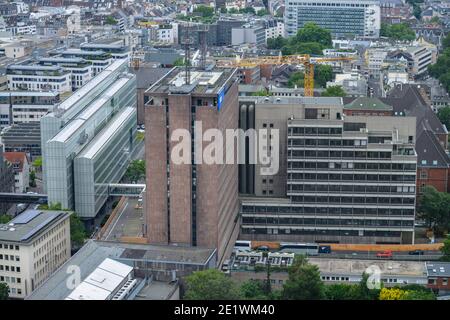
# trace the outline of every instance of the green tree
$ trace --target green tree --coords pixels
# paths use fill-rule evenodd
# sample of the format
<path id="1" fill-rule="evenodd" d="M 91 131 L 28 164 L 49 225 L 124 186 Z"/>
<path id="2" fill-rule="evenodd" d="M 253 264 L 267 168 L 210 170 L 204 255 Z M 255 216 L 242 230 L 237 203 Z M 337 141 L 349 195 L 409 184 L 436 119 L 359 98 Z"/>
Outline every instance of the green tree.
<path id="1" fill-rule="evenodd" d="M 257 16 L 262 17 L 269 14 L 269 13 L 266 9 L 262 9 L 257 12 Z"/>
<path id="2" fill-rule="evenodd" d="M 383 288 L 382 283 L 380 283 L 380 289 L 370 289 L 368 285 L 369 281 L 369 276 L 365 271 L 362 275 L 362 279 L 358 285 L 357 294 L 359 300 L 377 300 L 380 294 L 381 289 Z"/>
<path id="3" fill-rule="evenodd" d="M 441 258 L 442 261 L 450 262 L 450 237 L 449 235 L 445 241 L 444 239 L 444 244 L 442 248 L 439 250 L 441 251 L 443 255 Z"/>
<path id="4" fill-rule="evenodd" d="M 312 22 L 306 22 L 303 28 L 299 29 L 297 33 L 294 37 L 294 41 L 299 42 L 315 42 L 327 47 L 332 47 L 332 39 L 330 31 L 323 28 Z"/>
<path id="5" fill-rule="evenodd" d="M 346 95 L 346 93 L 342 87 L 343 86 L 337 85 L 335 86 L 333 86 L 327 87 L 325 91 L 323 92 L 322 92 L 321 96 L 326 97 L 345 97 Z"/>
<path id="6" fill-rule="evenodd" d="M 327 82 L 332 80 L 333 78 L 333 71 L 332 67 L 333 66 L 320 64 L 315 67 L 314 74 L 315 85 L 323 88 L 326 87 Z"/>
<path id="7" fill-rule="evenodd" d="M 201 16 L 205 18 L 208 17 L 212 17 L 214 14 L 214 8 L 208 6 L 202 5 L 201 5 L 197 7 L 193 10 L 193 13 Z"/>
<path id="8" fill-rule="evenodd" d="M 433 231 L 436 234 L 440 234 L 448 230 L 450 226 L 450 194 L 443 192 L 438 192 L 433 186 L 427 186 L 423 189 L 423 193 L 419 200 L 419 208 L 418 217 L 424 220 L 427 224 Z"/>
<path id="9" fill-rule="evenodd" d="M 35 171 L 31 171 L 29 177 L 29 186 L 32 187 L 36 187 L 36 175 Z"/>
<path id="10" fill-rule="evenodd" d="M 303 87 L 304 85 L 304 73 L 302 72 L 295 72 L 291 74 L 288 80 L 288 87 L 292 88 L 296 86 L 299 87 Z"/>
<path id="11" fill-rule="evenodd" d="M 0 224 L 7 224 L 12 219 L 11 216 L 10 216 L 6 214 L 1 214 L 0 217 Z"/>
<path id="12" fill-rule="evenodd" d="M 209 269 L 202 271 L 198 271 L 186 277 L 186 290 L 184 299 L 189 300 L 216 300 L 237 299 L 241 298 L 239 289 L 233 280 L 232 280 L 223 273 L 215 269 Z"/>
<path id="13" fill-rule="evenodd" d="M 408 290 L 404 296 L 403 295 L 402 300 L 436 300 L 436 298 L 435 294 L 431 291 L 416 291 Z"/>
<path id="14" fill-rule="evenodd" d="M 286 45 L 287 45 L 288 40 L 285 38 L 281 36 L 279 36 L 275 38 L 271 38 L 267 39 L 267 47 L 270 49 L 281 49 Z"/>
<path id="15" fill-rule="evenodd" d="M 359 298 L 359 288 L 357 285 L 343 284 L 333 284 L 329 285 L 325 285 L 325 299 L 330 300 L 358 300 Z"/>
<path id="16" fill-rule="evenodd" d="M 324 285 L 320 277 L 320 272 L 317 266 L 309 264 L 306 258 L 302 256 L 295 258 L 293 265 L 288 268 L 288 274 L 289 276 L 283 287 L 282 297 L 285 299 L 296 300 L 317 300 L 324 297 Z"/>
<path id="17" fill-rule="evenodd" d="M 235 8 L 230 8 L 229 10 L 228 8 L 228 13 L 231 14 L 235 14 L 239 13 L 239 10 Z"/>
<path id="18" fill-rule="evenodd" d="M 416 39 L 416 35 L 414 31 L 410 28 L 408 24 L 405 23 L 391 24 L 382 23 L 381 26 L 380 31 L 380 35 L 397 41 L 411 41 Z"/>
<path id="19" fill-rule="evenodd" d="M 441 23 L 441 19 L 440 21 L 439 17 L 435 16 L 430 19 L 430 23 L 435 24 L 439 24 Z"/>
<path id="20" fill-rule="evenodd" d="M 131 161 L 129 165 L 125 174 L 126 178 L 133 182 L 136 182 L 144 178 L 145 178 L 145 172 L 146 168 L 145 164 L 145 160 L 143 160 L 137 159 L 139 160 L 135 160 Z"/>
<path id="21" fill-rule="evenodd" d="M 242 283 L 242 284 L 240 288 L 241 296 L 245 299 L 259 300 L 263 300 L 268 299 L 268 297 L 265 292 L 265 286 L 263 281 L 253 280 L 249 280 Z"/>
<path id="22" fill-rule="evenodd" d="M 113 17 L 111 16 L 107 16 L 105 20 L 105 24 L 114 25 L 118 24 L 117 23 L 117 20 Z"/>
<path id="23" fill-rule="evenodd" d="M 40 156 L 36 158 L 32 163 L 33 167 L 37 168 L 41 168 L 42 166 L 42 157 Z"/>
<path id="24" fill-rule="evenodd" d="M 7 284 L 5 283 L 0 283 L 0 300 L 7 300 L 9 296 L 9 288 Z"/>
<path id="25" fill-rule="evenodd" d="M 439 109 L 437 115 L 440 121 L 449 129 L 450 129 L 450 107 L 447 106 Z"/>
<path id="26" fill-rule="evenodd" d="M 256 14 L 255 9 L 252 7 L 247 7 L 245 8 L 239 9 L 239 13 L 243 13 Z"/>
<path id="27" fill-rule="evenodd" d="M 139 141 L 143 141 L 145 138 L 145 133 L 143 132 L 137 132 L 136 135 L 136 139 Z"/>
<path id="28" fill-rule="evenodd" d="M 84 224 L 76 214 L 77 213 L 73 213 L 70 217 L 70 227 L 71 239 L 72 247 L 73 247 L 77 248 L 82 246 L 87 236 L 86 235 Z"/>

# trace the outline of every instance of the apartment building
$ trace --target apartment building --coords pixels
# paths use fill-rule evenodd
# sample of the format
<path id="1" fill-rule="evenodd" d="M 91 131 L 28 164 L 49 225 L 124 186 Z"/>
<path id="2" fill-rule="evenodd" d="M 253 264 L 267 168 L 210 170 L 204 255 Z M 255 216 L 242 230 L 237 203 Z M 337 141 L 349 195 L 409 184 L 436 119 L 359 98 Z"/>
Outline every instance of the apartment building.
<path id="1" fill-rule="evenodd" d="M 84 51 L 94 51 L 92 52 L 102 51 L 111 55 L 115 59 L 125 59 L 130 57 L 130 51 L 129 47 L 125 45 L 123 40 L 119 40 L 109 43 L 84 43 L 80 45 L 80 49 Z"/>
<path id="2" fill-rule="evenodd" d="M 49 112 L 53 111 L 54 107 L 60 102 L 60 94 L 56 91 L 44 91 L 40 92 L 20 91 L 0 91 L 0 127 L 5 127 L 11 125 L 22 123 L 39 122 L 41 117 Z"/>
<path id="3" fill-rule="evenodd" d="M 91 63 L 92 63 L 92 78 L 98 74 L 107 68 L 115 59 L 110 54 L 100 50 L 94 51 L 89 51 L 77 49 L 68 49 L 61 51 L 57 51 L 50 53 L 53 56 L 59 56 L 63 58 L 81 58 Z"/>
<path id="4" fill-rule="evenodd" d="M 11 65 L 6 68 L 6 73 L 8 80 L 8 86 L 9 90 L 47 91 L 54 90 L 60 93 L 72 92 L 71 72 L 65 70 L 61 67 L 57 66 L 22 65 L 21 65 Z"/>
<path id="5" fill-rule="evenodd" d="M 55 111 L 44 116 L 41 121 L 41 132 L 44 181 L 49 203 L 61 203 L 62 207 L 76 210 L 81 219 L 86 220 L 86 227 L 91 227 L 96 217 L 106 200 L 105 191 L 108 183 L 115 183 L 119 182 L 137 145 L 136 136 L 136 79 L 135 75 L 128 73 L 128 58 L 116 61 L 109 67 L 77 91 L 78 92 L 62 102 Z M 94 167 L 100 166 L 92 176 L 98 184 L 90 200 L 95 202 L 88 211 L 84 205 L 92 182 L 85 184 L 87 173 L 82 166 L 75 165 L 78 156 L 83 159 L 88 158 L 95 162 Z M 111 173 L 106 175 L 98 172 L 102 170 Z"/>
<path id="6" fill-rule="evenodd" d="M 62 67 L 65 71 L 70 71 L 71 77 L 72 90 L 77 90 L 91 80 L 93 76 L 93 65 L 92 61 L 88 61 L 82 58 L 74 58 L 52 57 L 47 58 L 40 58 L 38 62 L 39 65 L 48 66 L 58 66 Z"/>
<path id="7" fill-rule="evenodd" d="M 4 156 L 5 160 L 9 162 L 13 168 L 15 185 L 14 192 L 19 193 L 24 193 L 28 191 L 30 180 L 30 164 L 31 166 L 30 160 L 25 152 L 4 152 Z"/>
<path id="8" fill-rule="evenodd" d="M 279 129 L 279 172 L 273 175 L 262 175 L 260 164 L 243 166 L 240 171 L 240 192 L 249 195 L 242 197 L 242 217 L 241 238 L 251 240 L 278 240 L 311 242 L 372 243 L 412 243 L 414 238 L 416 162 L 417 156 L 414 149 L 415 137 L 415 118 L 402 116 L 392 117 L 368 116 L 343 116 L 343 106 L 340 98 L 241 98 L 241 106 L 241 129 Z M 371 106 L 362 106 L 363 110 Z"/>
<path id="9" fill-rule="evenodd" d="M 66 212 L 31 210 L 27 210 L 12 220 L 7 224 L 0 225 L 0 282 L 4 282 L 8 285 L 10 298 L 17 298 L 22 299 L 29 295 L 69 258 L 71 253 L 70 232 L 70 213 Z"/>
<path id="10" fill-rule="evenodd" d="M 218 264 L 222 264 L 224 257 L 230 254 L 239 230 L 238 205 L 238 163 L 231 164 L 219 163 L 210 164 L 194 160 L 204 156 L 198 145 L 206 146 L 193 130 L 197 120 L 201 123 L 203 133 L 209 128 L 218 130 L 225 135 L 225 129 L 237 129 L 238 117 L 238 89 L 236 69 L 221 68 L 208 71 L 192 70 L 187 84 L 184 69 L 175 67 L 145 92 L 148 101 L 145 106 L 145 116 L 146 138 L 145 137 L 147 189 L 146 201 L 147 235 L 149 243 L 158 244 L 172 244 L 210 248 L 217 248 L 218 256 Z M 187 130 L 191 134 L 192 162 L 177 164 L 171 156 L 171 152 L 176 144 L 170 140 L 173 133 L 181 129 Z"/>
<path id="11" fill-rule="evenodd" d="M 322 27 L 331 31 L 334 36 L 343 36 L 351 34 L 361 36 L 368 38 L 378 38 L 381 25 L 380 20 L 380 9 L 379 2 L 371 0 L 356 1 L 352 0 L 343 0 L 339 1 L 333 0 L 319 0 L 312 2 L 308 0 L 286 0 L 285 5 L 285 30 L 287 36 L 292 36 L 308 22 L 313 22 Z"/>
<path id="12" fill-rule="evenodd" d="M 257 25 L 244 25 L 244 26 L 232 29 L 232 39 L 231 43 L 233 46 L 247 44 L 258 46 L 264 45 L 266 43 L 266 39 L 265 30 L 263 26 Z"/>
<path id="13" fill-rule="evenodd" d="M 266 35 L 266 44 L 268 39 L 276 38 L 280 36 L 282 37 L 285 35 L 285 31 L 284 22 L 275 20 L 271 20 L 264 23 Z"/>

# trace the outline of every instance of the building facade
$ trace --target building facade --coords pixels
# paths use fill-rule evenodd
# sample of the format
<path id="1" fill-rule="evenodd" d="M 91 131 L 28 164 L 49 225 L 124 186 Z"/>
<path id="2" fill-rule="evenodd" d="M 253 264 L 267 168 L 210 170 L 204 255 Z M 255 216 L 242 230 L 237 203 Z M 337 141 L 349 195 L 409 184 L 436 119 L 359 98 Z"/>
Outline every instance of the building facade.
<path id="1" fill-rule="evenodd" d="M 208 129 L 217 129 L 224 134 L 226 129 L 236 129 L 238 121 L 238 87 L 236 79 L 236 69 L 214 69 L 210 71 L 191 71 L 190 84 L 185 82 L 185 75 L 182 68 L 175 68 L 146 91 L 148 101 L 145 107 L 147 197 L 146 195 L 147 235 L 149 243 L 170 244 L 217 248 L 219 262 L 230 253 L 238 232 L 238 164 L 218 164 L 197 163 L 196 157 L 202 157 L 202 150 L 208 143 L 194 141 L 199 138 L 193 127 L 200 121 L 203 133 Z M 192 148 L 191 161 L 179 164 L 172 159 L 171 154 L 176 143 L 171 138 L 173 132 L 182 129 L 190 133 L 189 149 Z"/>
<path id="2" fill-rule="evenodd" d="M 415 117 L 343 116 L 343 106 L 339 98 L 303 98 L 300 103 L 295 98 L 259 98 L 252 101 L 241 101 L 241 126 L 243 122 L 242 106 L 254 111 L 254 129 L 271 128 L 279 130 L 280 162 L 278 174 L 270 176 L 261 175 L 261 166 L 244 166 L 240 172 L 240 192 L 252 195 L 242 198 L 242 219 L 241 238 L 251 240 L 283 240 L 321 242 L 364 243 L 412 243 L 414 236 L 416 163 L 417 157 L 414 149 L 415 135 Z M 246 113 L 247 121 L 253 115 Z"/>
<path id="3" fill-rule="evenodd" d="M 96 160 L 96 164 L 103 162 L 102 169 L 113 172 L 123 172 L 123 166 L 127 166 L 129 157 L 134 151 L 134 144 L 130 145 L 130 138 L 132 143 L 135 138 L 136 120 L 127 122 L 127 139 L 119 139 L 116 130 L 114 116 L 120 114 L 125 117 L 122 113 L 126 107 L 136 108 L 136 77 L 127 72 L 128 59 L 123 59 L 115 62 L 86 85 L 79 89 L 76 94 L 65 100 L 55 111 L 42 118 L 41 129 L 44 180 L 49 203 L 61 203 L 62 207 L 76 210 L 80 209 L 80 218 L 91 221 L 96 217 L 99 207 L 94 205 L 95 210 L 87 212 L 81 201 L 78 203 L 75 194 L 79 190 L 87 190 L 88 186 L 80 186 L 77 190 L 75 186 L 75 178 L 80 179 L 86 175 L 85 171 L 77 172 L 78 166 L 74 166 L 74 162 L 77 156 L 91 150 L 92 156 L 96 154 L 95 150 L 101 151 L 98 140 L 105 142 L 105 147 L 109 147 L 111 143 L 122 155 L 109 152 L 104 153 Z M 104 200 L 102 194 L 97 194 L 95 200 L 97 204 Z M 116 175 L 111 183 L 116 183 L 122 178 Z M 121 161 L 115 162 L 119 157 Z"/>
<path id="4" fill-rule="evenodd" d="M 66 212 L 27 210 L 12 220 L 6 225 L 0 225 L 0 282 L 4 282 L 9 286 L 9 298 L 24 298 L 30 294 L 70 257 L 71 248 L 70 237 L 70 213 Z"/>
<path id="5" fill-rule="evenodd" d="M 286 0 L 285 7 L 285 30 L 287 36 L 292 36 L 308 22 L 313 22 L 323 28 L 330 30 L 333 35 L 338 36 L 342 36 L 351 34 L 371 38 L 378 38 L 380 29 L 380 8 L 378 2 L 371 0 L 358 1 L 352 0 L 334 1 L 336 0 L 320 0 L 312 2 L 308 0 Z"/>

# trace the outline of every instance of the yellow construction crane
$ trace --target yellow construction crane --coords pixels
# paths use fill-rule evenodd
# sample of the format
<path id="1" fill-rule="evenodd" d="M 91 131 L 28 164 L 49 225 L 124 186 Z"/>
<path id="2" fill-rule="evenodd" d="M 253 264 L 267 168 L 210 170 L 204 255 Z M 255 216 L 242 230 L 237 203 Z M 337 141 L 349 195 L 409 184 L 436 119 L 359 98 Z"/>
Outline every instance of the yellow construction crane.
<path id="1" fill-rule="evenodd" d="M 233 60 L 217 60 L 217 66 L 222 67 L 236 67 L 240 68 L 253 67 L 261 65 L 295 65 L 302 64 L 304 67 L 304 96 L 311 97 L 313 96 L 314 84 L 314 65 L 327 62 L 342 61 L 350 61 L 354 59 L 353 57 L 312 57 L 309 55 L 287 55 L 281 56 L 263 56 L 248 58 L 237 58 Z"/>

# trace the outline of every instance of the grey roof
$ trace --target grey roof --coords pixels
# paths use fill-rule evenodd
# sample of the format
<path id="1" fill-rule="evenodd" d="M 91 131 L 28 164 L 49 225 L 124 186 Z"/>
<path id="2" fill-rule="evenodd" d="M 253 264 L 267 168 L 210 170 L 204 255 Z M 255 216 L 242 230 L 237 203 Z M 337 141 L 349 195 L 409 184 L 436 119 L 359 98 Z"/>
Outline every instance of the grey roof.
<path id="1" fill-rule="evenodd" d="M 426 262 L 426 266 L 427 274 L 428 277 L 450 277 L 450 262 Z"/>
<path id="2" fill-rule="evenodd" d="M 171 69 L 172 68 L 154 68 L 142 66 L 140 66 L 139 69 L 135 70 L 134 68 L 130 68 L 130 72 L 134 73 L 136 75 L 137 81 L 137 89 L 148 89 L 149 87 L 160 79 L 168 73 Z"/>
<path id="3" fill-rule="evenodd" d="M 27 210 L 12 220 L 7 224 L 0 225 L 0 240 L 8 242 L 12 242 L 24 244 L 30 243 L 35 237 L 50 226 L 71 215 L 67 212 L 57 211 Z"/>
<path id="4" fill-rule="evenodd" d="M 445 151 L 432 131 L 425 129 L 426 130 L 421 130 L 421 132 L 416 139 L 416 151 L 418 156 L 417 158 L 419 167 L 440 167 L 446 168 L 450 167 L 450 159 Z"/>
<path id="5" fill-rule="evenodd" d="M 50 66 L 32 65 L 11 65 L 6 68 L 9 70 L 22 70 L 27 71 L 25 70 L 44 71 L 61 71 L 62 69 L 61 67 L 57 66 Z"/>
<path id="6" fill-rule="evenodd" d="M 142 244 L 130 244 L 124 243 L 89 240 L 82 248 L 67 261 L 49 278 L 29 296 L 26 298 L 33 300 L 61 300 L 68 296 L 72 290 L 67 287 L 67 281 L 72 274 L 67 272 L 69 268 L 75 266 L 79 267 L 81 280 L 85 279 L 90 273 L 98 267 L 107 257 L 129 265 L 133 265 L 133 261 L 144 259 L 148 261 L 160 261 L 162 262 L 171 261 L 188 264 L 192 264 L 207 265 L 215 253 L 215 249 L 209 249 L 194 247 L 168 246 L 162 246 Z"/>
<path id="7" fill-rule="evenodd" d="M 345 109 L 359 110 L 363 109 L 364 110 L 369 110 L 388 111 L 392 111 L 393 107 L 380 101 L 379 99 L 371 97 L 360 97 L 349 103 L 344 106 Z"/>
<path id="8" fill-rule="evenodd" d="M 446 134 L 447 130 L 442 124 L 426 101 L 420 93 L 420 89 L 415 85 L 409 85 L 405 84 L 401 86 L 397 86 L 389 92 L 389 96 L 386 98 L 380 98 L 381 101 L 393 106 L 395 112 L 403 112 L 407 116 L 415 116 L 417 120 L 416 125 L 417 136 L 419 136 L 422 130 L 427 129 L 436 134 Z"/>

